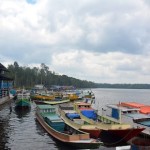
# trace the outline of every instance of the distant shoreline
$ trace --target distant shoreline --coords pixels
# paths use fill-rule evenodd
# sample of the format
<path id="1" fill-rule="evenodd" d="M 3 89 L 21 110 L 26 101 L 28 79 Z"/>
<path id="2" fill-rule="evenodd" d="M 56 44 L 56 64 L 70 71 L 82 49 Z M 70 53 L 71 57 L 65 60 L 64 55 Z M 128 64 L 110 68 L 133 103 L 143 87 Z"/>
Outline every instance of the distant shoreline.
<path id="1" fill-rule="evenodd" d="M 150 89 L 150 84 L 115 84 L 101 83 L 103 84 L 99 83 L 96 83 L 96 88 L 107 88 L 122 89 Z"/>

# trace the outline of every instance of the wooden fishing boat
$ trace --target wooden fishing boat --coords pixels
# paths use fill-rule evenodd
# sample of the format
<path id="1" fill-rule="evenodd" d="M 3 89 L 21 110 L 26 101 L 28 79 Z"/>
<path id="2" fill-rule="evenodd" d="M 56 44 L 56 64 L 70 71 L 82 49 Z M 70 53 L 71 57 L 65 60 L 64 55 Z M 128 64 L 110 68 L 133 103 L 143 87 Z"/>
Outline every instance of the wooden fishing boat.
<path id="1" fill-rule="evenodd" d="M 150 105 L 145 105 L 140 103 L 134 102 L 122 102 L 118 105 L 121 106 L 129 108 L 139 108 L 139 110 L 138 111 L 143 114 L 148 114 L 146 115 L 150 114 Z"/>
<path id="2" fill-rule="evenodd" d="M 150 150 L 150 139 L 138 137 L 136 138 L 134 138 L 130 141 L 131 149 L 136 150 Z"/>
<path id="3" fill-rule="evenodd" d="M 83 149 L 81 148 L 88 149 L 92 149 L 99 148 L 99 146 L 103 144 L 103 143 L 97 140 L 93 139 L 90 138 L 88 133 L 83 132 L 75 129 L 71 127 L 66 124 L 65 123 L 59 116 L 56 112 L 56 107 L 49 105 L 37 105 L 36 113 L 36 117 L 38 121 L 49 134 L 59 141 L 64 143 L 66 145 L 67 143 L 70 147 L 71 146 L 75 148 L 78 148 Z"/>
<path id="4" fill-rule="evenodd" d="M 32 96 L 32 99 L 35 100 L 49 100 L 50 101 L 55 99 L 55 97 L 56 96 L 47 94 L 46 96 L 46 94 L 40 95 L 39 94 Z"/>
<path id="5" fill-rule="evenodd" d="M 135 128 L 130 125 L 131 124 L 119 123 L 119 122 L 117 123 L 113 121 L 112 122 L 110 118 L 107 118 L 107 123 L 106 120 L 106 116 L 105 119 L 105 123 L 103 120 L 99 120 L 97 114 L 97 113 L 92 107 L 91 109 L 91 104 L 87 103 L 79 102 L 75 102 L 77 103 L 74 103 L 75 110 L 79 113 L 80 113 L 81 118 L 85 120 L 87 122 L 95 125 L 101 130 L 100 135 L 99 137 L 104 144 L 109 146 L 111 145 L 115 145 L 120 143 L 127 142 L 131 139 L 136 136 L 144 130 L 144 128 Z"/>
<path id="6" fill-rule="evenodd" d="M 136 128 L 146 128 L 139 134 L 142 136 L 149 137 L 150 139 L 150 115 L 148 115 L 149 110 L 149 106 L 146 106 L 146 105 L 133 102 L 121 102 L 123 103 L 115 104 L 111 104 L 107 105 L 105 114 L 106 114 L 111 117 L 118 122 L 128 123 L 132 126 Z"/>
<path id="7" fill-rule="evenodd" d="M 30 96 L 29 93 L 22 92 L 22 93 L 17 94 L 17 99 L 15 101 L 15 108 L 30 108 L 31 106 Z"/>
<path id="8" fill-rule="evenodd" d="M 79 96 L 77 94 L 73 93 L 68 93 L 68 96 L 71 101 L 74 101 L 79 99 Z"/>
<path id="9" fill-rule="evenodd" d="M 91 91 L 83 91 L 84 97 L 85 98 L 95 99 L 95 96 L 93 92 Z"/>
<path id="10" fill-rule="evenodd" d="M 61 106 L 60 104 L 59 109 L 59 114 L 61 114 L 61 117 L 65 122 L 67 124 L 70 126 L 82 131 L 89 133 L 91 138 L 97 138 L 95 139 L 99 138 L 99 137 L 101 130 L 94 125 L 90 124 L 84 120 L 82 118 L 81 120 L 80 114 L 78 114 L 74 109 L 73 111 L 73 107 L 71 107 Z"/>
<path id="11" fill-rule="evenodd" d="M 65 103 L 67 103 L 71 101 L 69 99 L 65 99 L 63 100 L 55 100 L 47 101 L 39 100 L 35 100 L 33 101 L 37 104 L 44 104 L 55 105 Z"/>
<path id="12" fill-rule="evenodd" d="M 60 92 L 56 92 L 48 91 L 47 92 L 39 93 L 31 94 L 32 101 L 33 100 L 48 101 L 56 101 L 69 99 L 68 95 L 64 93 Z"/>

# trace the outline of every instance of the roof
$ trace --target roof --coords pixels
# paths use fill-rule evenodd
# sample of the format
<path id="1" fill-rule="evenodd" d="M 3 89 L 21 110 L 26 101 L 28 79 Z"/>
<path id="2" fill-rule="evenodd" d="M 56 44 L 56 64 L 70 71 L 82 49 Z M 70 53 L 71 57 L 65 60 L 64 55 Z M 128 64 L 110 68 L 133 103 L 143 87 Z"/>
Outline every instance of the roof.
<path id="1" fill-rule="evenodd" d="M 124 106 L 128 107 L 139 108 L 145 105 L 143 104 L 142 104 L 134 102 L 121 102 L 121 105 Z"/>
<path id="2" fill-rule="evenodd" d="M 53 109 L 51 108 L 55 109 L 55 107 L 50 105 L 38 105 L 36 106 L 40 109 Z"/>
<path id="3" fill-rule="evenodd" d="M 144 114 L 150 114 L 150 106 L 144 106 L 140 108 L 140 112 Z"/>
<path id="4" fill-rule="evenodd" d="M 133 114 L 131 113 L 132 114 L 129 113 L 124 115 L 132 118 L 136 120 L 137 119 L 145 119 L 150 118 L 150 116 L 144 114 L 138 113 Z"/>
<path id="5" fill-rule="evenodd" d="M 61 122 L 59 121 L 63 122 L 61 118 L 56 114 L 52 115 L 47 116 L 48 119 L 52 121 L 58 121 Z"/>
<path id="6" fill-rule="evenodd" d="M 141 113 L 146 114 L 150 114 L 150 106 L 148 105 L 146 105 L 134 102 L 124 102 L 120 104 L 122 105 L 120 106 L 124 106 L 130 108 L 128 107 L 133 108 L 139 108 Z"/>
<path id="7" fill-rule="evenodd" d="M 7 71 L 8 71 L 8 69 L 0 63 L 0 70 Z"/>
<path id="8" fill-rule="evenodd" d="M 139 122 L 139 124 L 141 124 L 145 126 L 150 127 L 150 120 L 147 120 Z"/>
<path id="9" fill-rule="evenodd" d="M 112 108 L 119 109 L 124 112 L 129 111 L 139 111 L 141 109 L 137 108 L 131 108 L 120 106 L 114 104 L 110 104 L 108 105 L 107 106 L 107 107 Z"/>

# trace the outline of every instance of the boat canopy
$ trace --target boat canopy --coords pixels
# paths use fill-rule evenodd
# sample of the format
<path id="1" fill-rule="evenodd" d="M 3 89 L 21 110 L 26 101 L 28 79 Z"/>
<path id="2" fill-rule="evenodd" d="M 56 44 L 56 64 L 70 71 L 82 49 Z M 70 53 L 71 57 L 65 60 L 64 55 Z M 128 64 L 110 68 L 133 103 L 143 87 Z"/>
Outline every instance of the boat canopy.
<path id="1" fill-rule="evenodd" d="M 38 105 L 36 106 L 40 109 L 55 109 L 55 107 L 50 105 Z"/>
<path id="2" fill-rule="evenodd" d="M 125 114 L 125 115 L 134 119 L 134 120 L 138 120 L 143 119 L 141 120 L 150 119 L 150 116 L 140 113 L 129 113 Z"/>
<path id="3" fill-rule="evenodd" d="M 144 106 L 140 108 L 140 112 L 144 114 L 150 114 L 150 106 Z"/>
<path id="4" fill-rule="evenodd" d="M 64 122 L 59 116 L 55 114 L 56 115 L 51 115 L 45 117 L 52 122 Z"/>
<path id="5" fill-rule="evenodd" d="M 135 112 L 137 112 L 141 109 L 139 108 L 135 108 L 127 107 L 119 105 L 112 104 L 108 104 L 107 107 L 111 109 L 117 109 L 122 111 L 120 112 L 132 112 L 130 111 Z"/>
<path id="6" fill-rule="evenodd" d="M 150 127 L 150 120 L 146 120 L 142 121 L 139 121 L 138 123 L 145 126 Z"/>
<path id="7" fill-rule="evenodd" d="M 122 102 L 121 105 L 122 106 L 134 108 L 139 108 L 140 110 L 139 109 L 140 113 L 146 114 L 150 114 L 150 106 L 149 105 L 139 104 L 141 103 L 129 102 Z"/>
<path id="8" fill-rule="evenodd" d="M 51 115 L 47 116 L 48 119 L 52 121 L 53 120 L 61 120 L 61 118 L 57 115 Z"/>
<path id="9" fill-rule="evenodd" d="M 37 105 L 37 108 L 42 112 L 47 113 L 45 112 L 50 113 L 48 112 L 53 113 L 51 112 L 55 113 L 56 112 L 56 108 L 54 106 L 50 105 Z"/>
<path id="10" fill-rule="evenodd" d="M 144 106 L 146 105 L 134 102 L 121 102 L 121 106 L 130 107 L 135 108 L 139 108 L 143 106 Z"/>

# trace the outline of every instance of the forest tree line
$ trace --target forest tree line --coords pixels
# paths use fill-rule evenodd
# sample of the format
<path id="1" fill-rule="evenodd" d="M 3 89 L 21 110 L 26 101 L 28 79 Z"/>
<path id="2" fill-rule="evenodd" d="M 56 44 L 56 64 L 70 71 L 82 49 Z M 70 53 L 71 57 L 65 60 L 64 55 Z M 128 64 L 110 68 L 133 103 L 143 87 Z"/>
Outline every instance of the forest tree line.
<path id="1" fill-rule="evenodd" d="M 97 82 L 96 87 L 101 88 L 111 88 L 126 89 L 150 89 L 150 84 L 114 84 L 102 83 L 98 83 Z"/>
<path id="2" fill-rule="evenodd" d="M 77 79 L 72 77 L 68 77 L 67 75 L 59 75 L 53 71 L 50 71 L 49 67 L 42 63 L 41 64 L 40 68 L 38 67 L 33 67 L 33 68 L 26 66 L 19 66 L 19 65 L 15 60 L 14 64 L 12 64 L 8 65 L 9 75 L 14 81 L 14 87 L 18 87 L 23 88 L 21 87 L 30 88 L 37 84 L 42 84 L 46 86 L 46 87 L 50 87 L 51 85 L 70 86 L 74 86 L 77 88 L 113 88 L 132 89 L 150 89 L 150 84 L 118 84 L 100 83 L 96 83 L 89 81 Z"/>
<path id="3" fill-rule="evenodd" d="M 26 88 L 31 88 L 35 85 L 38 84 L 42 84 L 46 86 L 46 87 L 50 87 L 52 85 L 69 86 L 74 86 L 78 88 L 92 88 L 96 87 L 96 84 L 92 82 L 84 80 L 80 80 L 72 77 L 68 77 L 67 75 L 59 75 L 54 72 L 55 71 L 50 71 L 48 66 L 47 66 L 43 63 L 42 62 L 40 68 L 38 67 L 33 67 L 33 68 L 26 66 L 18 66 L 20 65 L 16 62 L 13 63 L 15 64 L 8 65 L 9 75 L 14 81 L 14 87 L 21 88 L 24 86 Z"/>

